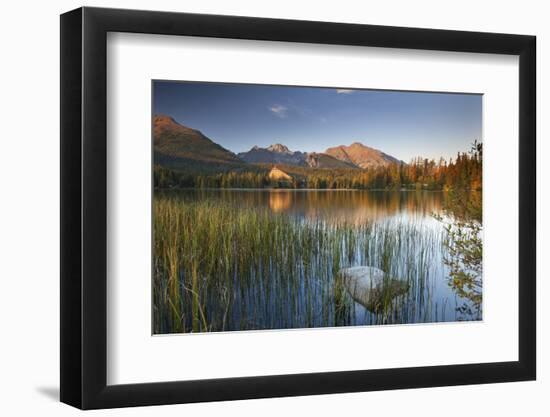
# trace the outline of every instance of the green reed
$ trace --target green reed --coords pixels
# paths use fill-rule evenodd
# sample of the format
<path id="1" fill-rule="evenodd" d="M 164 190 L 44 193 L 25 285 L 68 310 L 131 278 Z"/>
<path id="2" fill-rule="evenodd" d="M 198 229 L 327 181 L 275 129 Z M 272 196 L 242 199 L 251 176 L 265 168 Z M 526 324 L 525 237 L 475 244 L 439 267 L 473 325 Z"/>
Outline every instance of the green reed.
<path id="1" fill-rule="evenodd" d="M 285 214 L 274 213 L 268 208 L 243 206 L 214 199 L 190 201 L 174 196 L 163 196 L 154 198 L 153 281 L 154 333 L 193 332 L 333 326 L 364 324 L 404 323 L 435 320 L 431 301 L 430 271 L 434 264 L 441 261 L 441 232 L 425 229 L 414 221 L 387 221 L 356 224 L 305 219 Z M 369 312 L 354 303 L 338 277 L 338 271 L 342 268 L 357 265 L 373 265 L 385 271 L 389 276 L 409 281 L 409 293 L 394 299 L 388 298 L 379 312 Z"/>

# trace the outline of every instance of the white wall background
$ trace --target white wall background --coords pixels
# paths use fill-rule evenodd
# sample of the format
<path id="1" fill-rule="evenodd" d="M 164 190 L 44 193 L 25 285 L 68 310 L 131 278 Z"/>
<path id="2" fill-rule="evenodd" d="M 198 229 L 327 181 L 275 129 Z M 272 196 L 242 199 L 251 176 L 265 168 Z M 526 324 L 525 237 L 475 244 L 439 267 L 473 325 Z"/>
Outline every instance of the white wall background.
<path id="1" fill-rule="evenodd" d="M 59 14 L 82 5 L 78 1 L 61 0 L 54 3 L 32 1 L 3 3 L 0 27 L 1 58 L 0 71 L 0 184 L 3 193 L 0 208 L 0 329 L 2 333 L 0 349 L 0 413 L 4 415 L 75 415 L 78 411 L 58 402 L 59 292 Z M 264 2 L 251 0 L 153 1 L 138 0 L 110 1 L 88 0 L 85 5 L 316 20 L 434 28 L 531 34 L 538 36 L 538 138 L 539 184 L 538 361 L 538 381 L 534 382 L 291 398 L 99 411 L 98 415 L 216 415 L 291 415 L 380 414 L 413 416 L 518 415 L 543 416 L 549 413 L 550 367 L 548 357 L 550 341 L 550 303 L 546 299 L 550 286 L 547 280 L 550 269 L 544 258 L 550 249 L 550 221 L 539 213 L 550 211 L 548 187 L 544 187 L 550 178 L 550 166 L 543 167 L 541 162 L 550 156 L 548 145 L 542 139 L 549 134 L 549 124 L 543 117 L 550 92 L 550 85 L 543 72 L 549 73 L 550 34 L 544 2 L 532 0 L 516 1 L 479 1 L 463 0 L 459 2 L 423 1 L 363 2 L 343 0 L 334 2 L 283 0 Z"/>

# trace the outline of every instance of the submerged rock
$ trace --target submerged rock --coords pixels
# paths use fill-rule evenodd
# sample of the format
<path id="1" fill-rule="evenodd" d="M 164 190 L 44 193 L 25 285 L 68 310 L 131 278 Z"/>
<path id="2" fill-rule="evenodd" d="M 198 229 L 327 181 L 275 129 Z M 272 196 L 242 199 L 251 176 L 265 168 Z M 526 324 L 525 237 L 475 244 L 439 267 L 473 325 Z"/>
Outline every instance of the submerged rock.
<path id="1" fill-rule="evenodd" d="M 407 292 L 409 287 L 407 282 L 386 276 L 383 271 L 377 268 L 369 266 L 357 266 L 339 270 L 339 275 L 343 282 L 344 286 L 354 300 L 362 305 L 371 311 L 377 311 L 394 298 Z"/>

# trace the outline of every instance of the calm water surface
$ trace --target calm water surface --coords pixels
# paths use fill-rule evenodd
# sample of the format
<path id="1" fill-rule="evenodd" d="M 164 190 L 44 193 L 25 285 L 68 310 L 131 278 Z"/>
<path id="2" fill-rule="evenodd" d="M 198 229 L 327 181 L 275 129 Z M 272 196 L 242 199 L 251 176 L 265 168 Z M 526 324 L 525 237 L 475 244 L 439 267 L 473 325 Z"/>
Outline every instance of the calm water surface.
<path id="1" fill-rule="evenodd" d="M 218 200 L 238 207 L 266 208 L 275 215 L 287 215 L 305 223 L 326 225 L 328 231 L 332 226 L 347 224 L 353 229 L 370 223 L 375 231 L 366 238 L 353 243 L 357 248 L 352 257 L 342 261 L 342 267 L 368 265 L 384 269 L 393 276 L 411 283 L 409 292 L 396 300 L 391 311 L 383 313 L 370 311 L 354 300 L 342 323 L 332 319 L 315 319 L 315 311 L 326 311 L 328 287 L 333 288 L 335 277 L 323 275 L 314 286 L 307 284 L 300 287 L 304 305 L 292 306 L 289 316 L 295 316 L 303 310 L 303 315 L 311 317 L 307 323 L 298 323 L 279 318 L 257 316 L 255 328 L 317 327 L 325 326 L 418 323 L 481 319 L 481 312 L 469 300 L 457 296 L 449 284 L 449 271 L 443 260 L 447 251 L 444 241 L 446 234 L 444 226 L 434 215 L 444 215 L 443 208 L 446 197 L 445 192 L 413 191 L 306 190 L 209 190 L 172 190 L 166 193 L 183 201 Z M 385 244 L 379 243 L 393 235 L 390 265 L 384 263 Z M 232 312 L 233 327 L 229 322 L 229 330 L 238 328 L 243 319 L 240 309 L 234 308 Z M 241 291 L 236 297 L 235 304 L 247 304 L 247 295 Z M 269 308 L 263 308 L 264 313 L 269 316 Z M 258 300 L 256 293 L 249 300 Z M 254 287 L 246 289 L 254 294 Z M 256 311 L 256 306 L 248 306 Z"/>

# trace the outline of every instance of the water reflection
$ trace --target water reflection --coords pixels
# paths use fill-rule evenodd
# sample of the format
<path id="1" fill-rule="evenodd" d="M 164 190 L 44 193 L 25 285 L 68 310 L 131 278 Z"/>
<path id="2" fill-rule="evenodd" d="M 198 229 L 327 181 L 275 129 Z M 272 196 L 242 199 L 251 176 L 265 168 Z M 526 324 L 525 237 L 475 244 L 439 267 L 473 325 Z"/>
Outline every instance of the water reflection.
<path id="1" fill-rule="evenodd" d="M 267 207 L 275 213 L 285 213 L 311 220 L 321 219 L 332 224 L 345 222 L 351 224 L 357 224 L 394 217 L 431 218 L 432 214 L 442 214 L 446 196 L 444 192 L 416 191 L 375 191 L 331 190 L 250 190 L 205 189 L 181 191 L 189 198 L 194 199 L 216 198 L 241 206 L 256 207 Z"/>
<path id="2" fill-rule="evenodd" d="M 275 214 L 284 214 L 314 225 L 316 239 L 310 239 L 311 255 L 307 262 L 297 256 L 286 267 L 294 271 L 303 281 L 289 286 L 287 272 L 276 270 L 277 262 L 260 265 L 252 274 L 246 275 L 245 286 L 235 293 L 232 305 L 236 305 L 229 327 L 242 328 L 243 311 L 253 311 L 258 323 L 255 328 L 315 327 L 321 325 L 354 325 L 392 323 L 411 323 L 481 319 L 481 311 L 475 308 L 475 302 L 453 287 L 449 267 L 446 263 L 445 225 L 433 215 L 446 219 L 463 214 L 449 211 L 448 194 L 444 192 L 418 191 L 311 190 L 271 190 L 192 189 L 175 191 L 158 191 L 158 197 L 165 194 L 190 202 L 213 200 L 239 208 L 264 208 Z M 339 289 L 334 262 L 343 267 L 371 265 L 409 283 L 410 289 L 406 296 L 401 297 L 395 311 L 383 316 L 371 313 L 358 303 L 342 307 L 339 303 L 338 293 Z M 340 257 L 340 250 L 321 255 L 317 238 L 326 240 L 328 233 L 337 233 L 342 239 L 344 252 L 354 254 L 348 258 Z M 275 315 L 273 309 L 285 310 L 277 297 L 284 297 L 290 290 L 299 302 L 288 304 L 289 311 L 281 317 Z M 271 251 L 270 247 L 263 247 L 257 251 L 262 256 L 281 256 L 276 261 L 283 262 L 289 255 L 285 249 Z M 299 317 L 313 317 L 311 322 L 295 324 L 296 310 L 300 311 Z M 214 310 L 220 300 L 214 294 L 209 306 Z M 256 282 L 261 277 L 266 280 L 261 285 Z M 285 241 L 278 249 L 292 243 Z M 331 317 L 323 317 L 327 310 Z"/>
<path id="3" fill-rule="evenodd" d="M 283 212 L 288 211 L 292 207 L 293 203 L 292 195 L 290 193 L 274 192 L 269 194 L 269 206 L 273 212 Z"/>

